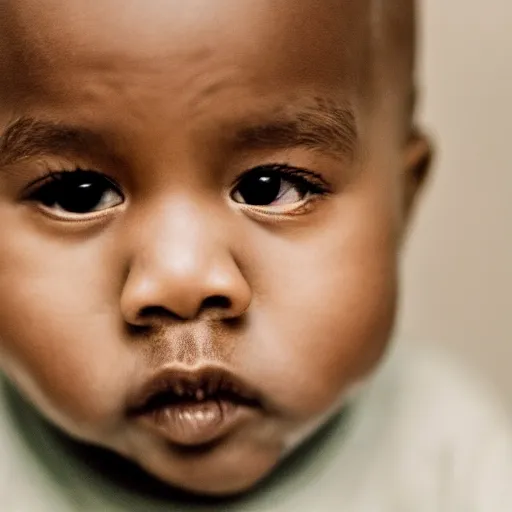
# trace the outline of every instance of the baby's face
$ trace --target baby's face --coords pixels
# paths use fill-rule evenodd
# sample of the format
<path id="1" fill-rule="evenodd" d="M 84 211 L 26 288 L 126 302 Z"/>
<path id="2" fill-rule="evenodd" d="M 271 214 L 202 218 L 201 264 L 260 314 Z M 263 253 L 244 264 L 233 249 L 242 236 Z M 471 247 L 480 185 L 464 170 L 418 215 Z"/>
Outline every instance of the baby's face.
<path id="1" fill-rule="evenodd" d="M 397 283 L 397 252 L 403 225 L 403 136 L 398 121 L 375 101 L 364 57 L 369 40 L 366 8 L 356 1 L 212 0 L 165 1 L 7 0 L 0 13 L 0 295 L 0 362 L 2 370 L 48 418 L 77 439 L 107 447 L 131 459 L 161 480 L 199 492 L 224 493 L 245 490 L 269 472 L 291 445 L 341 405 L 348 391 L 372 370 L 385 349 L 393 323 Z"/>

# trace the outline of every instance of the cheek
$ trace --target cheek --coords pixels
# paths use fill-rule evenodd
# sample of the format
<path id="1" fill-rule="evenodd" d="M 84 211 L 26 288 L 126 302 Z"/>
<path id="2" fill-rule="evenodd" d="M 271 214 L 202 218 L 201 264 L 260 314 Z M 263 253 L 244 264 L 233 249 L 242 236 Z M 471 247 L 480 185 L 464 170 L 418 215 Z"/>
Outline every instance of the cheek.
<path id="1" fill-rule="evenodd" d="M 14 237 L 11 233 L 4 233 L 0 256 L 0 365 L 5 372 L 36 405 L 55 421 L 70 430 L 94 428 L 109 421 L 119 404 L 122 391 L 121 384 L 125 383 L 133 365 L 122 344 L 116 317 L 112 312 L 113 305 L 107 298 L 111 292 L 109 284 L 102 274 L 105 270 L 105 255 L 94 246 L 77 251 L 63 242 L 53 242 L 25 234 Z"/>
<path id="2" fill-rule="evenodd" d="M 370 198 L 366 200 L 348 200 L 341 204 L 327 225 L 322 226 L 315 237 L 305 240 L 295 239 L 287 244 L 281 243 L 272 264 L 266 268 L 272 277 L 265 293 L 273 299 L 263 303 L 259 319 L 253 322 L 261 327 L 258 339 L 260 350 L 251 356 L 261 364 L 261 382 L 275 389 L 274 395 L 281 397 L 282 405 L 298 416 L 307 417 L 323 412 L 356 382 L 362 379 L 372 370 L 384 351 L 394 323 L 397 291 L 397 244 L 393 211 L 385 204 Z M 273 377 L 267 368 L 274 368 Z"/>

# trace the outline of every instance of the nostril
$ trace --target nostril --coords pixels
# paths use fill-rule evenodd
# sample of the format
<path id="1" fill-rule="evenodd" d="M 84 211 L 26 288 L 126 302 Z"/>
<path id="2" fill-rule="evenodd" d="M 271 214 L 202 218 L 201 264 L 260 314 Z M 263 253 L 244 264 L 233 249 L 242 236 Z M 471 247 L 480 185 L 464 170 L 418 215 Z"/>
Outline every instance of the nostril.
<path id="1" fill-rule="evenodd" d="M 180 322 L 193 318 L 201 311 L 213 309 L 220 310 L 228 310 L 232 307 L 232 303 L 230 299 L 224 296 L 218 295 L 213 296 L 213 295 L 203 300 L 199 309 L 189 313 L 190 316 L 181 315 L 162 306 L 147 306 L 141 309 L 137 316 L 137 326 L 139 326 L 143 329 L 149 325 L 156 321 L 169 320 Z"/>
<path id="2" fill-rule="evenodd" d="M 224 296 L 217 295 L 215 296 L 210 296 L 203 300 L 201 307 L 201 309 L 229 309 L 232 307 L 232 303 L 230 299 Z"/>
<path id="3" fill-rule="evenodd" d="M 147 306 L 140 310 L 137 316 L 137 324 L 142 327 L 146 327 L 153 324 L 155 322 L 165 320 L 182 321 L 186 319 L 184 318 L 174 312 L 169 310 L 164 307 L 158 306 Z"/>
<path id="4" fill-rule="evenodd" d="M 163 307 L 159 306 L 149 306 L 142 308 L 139 314 L 141 318 L 151 317 L 172 316 L 179 317 L 176 314 Z"/>

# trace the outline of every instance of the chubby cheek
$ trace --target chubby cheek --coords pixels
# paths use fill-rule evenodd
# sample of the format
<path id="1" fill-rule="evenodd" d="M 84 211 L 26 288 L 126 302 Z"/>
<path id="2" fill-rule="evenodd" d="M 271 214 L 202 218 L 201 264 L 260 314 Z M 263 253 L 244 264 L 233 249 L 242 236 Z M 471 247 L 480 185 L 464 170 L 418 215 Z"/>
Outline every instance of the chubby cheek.
<path id="1" fill-rule="evenodd" d="M 1 252 L 0 261 L 0 367 L 14 381 L 24 394 L 52 420 L 67 430 L 80 436 L 94 436 L 100 429 L 115 429 L 122 390 L 119 385 L 128 381 L 133 365 L 126 348 L 119 342 L 121 338 L 108 299 L 108 286 L 99 269 L 105 269 L 105 259 L 100 266 L 98 252 L 92 247 L 81 252 L 54 246 L 51 242 L 27 235 L 10 236 L 6 233 L 9 242 Z"/>
<path id="2" fill-rule="evenodd" d="M 392 208 L 385 201 L 369 194 L 360 200 L 357 196 L 339 202 L 328 224 L 323 224 L 315 236 L 301 239 L 300 234 L 284 243 L 273 253 L 278 255 L 266 269 L 272 277 L 266 291 L 268 297 L 273 297 L 255 315 L 254 324 L 261 328 L 258 338 L 259 350 L 252 353 L 252 361 L 258 361 L 261 383 L 276 397 L 281 407 L 298 420 L 307 420 L 325 412 L 342 398 L 345 393 L 367 376 L 379 361 L 385 349 L 393 327 L 397 297 L 397 240 Z"/>

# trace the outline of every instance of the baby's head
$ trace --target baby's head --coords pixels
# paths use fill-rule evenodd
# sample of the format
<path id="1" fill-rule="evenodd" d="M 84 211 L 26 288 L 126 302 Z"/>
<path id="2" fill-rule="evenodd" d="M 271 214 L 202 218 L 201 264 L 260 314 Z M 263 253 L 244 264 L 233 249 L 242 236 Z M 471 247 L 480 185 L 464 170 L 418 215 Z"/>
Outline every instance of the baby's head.
<path id="1" fill-rule="evenodd" d="M 396 309 L 398 253 L 412 205 L 428 162 L 428 147 L 413 125 L 413 9 L 410 0 L 243 0 L 132 0 L 3 0 L 0 19 L 0 368 L 46 417 L 76 439 L 108 448 L 130 459 L 161 480 L 197 492 L 219 494 L 243 491 L 268 474 L 287 451 L 341 407 L 348 393 L 376 367 L 390 339 Z"/>

